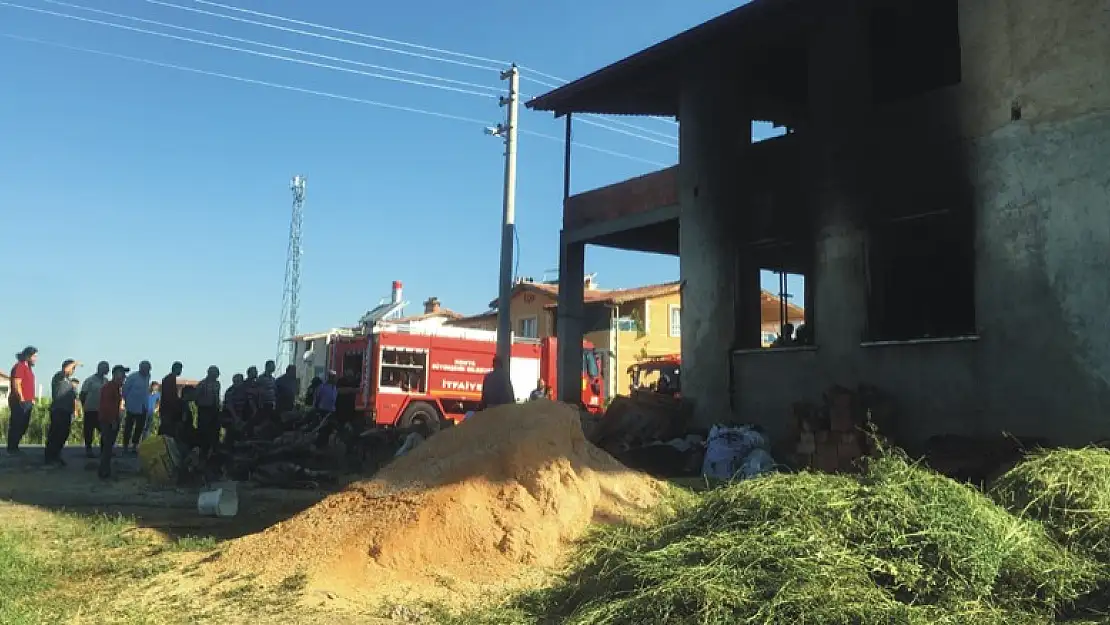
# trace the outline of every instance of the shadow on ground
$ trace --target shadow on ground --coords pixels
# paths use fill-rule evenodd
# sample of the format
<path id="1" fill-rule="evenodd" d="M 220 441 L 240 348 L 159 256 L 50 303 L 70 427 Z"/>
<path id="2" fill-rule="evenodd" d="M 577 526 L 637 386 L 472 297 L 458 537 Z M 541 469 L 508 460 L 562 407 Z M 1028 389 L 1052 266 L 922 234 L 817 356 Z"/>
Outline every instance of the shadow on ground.
<path id="1" fill-rule="evenodd" d="M 138 527 L 154 530 L 173 540 L 188 537 L 227 540 L 259 532 L 296 514 L 317 503 L 340 486 L 327 489 L 297 490 L 258 488 L 248 484 L 239 484 L 239 513 L 233 518 L 216 518 L 201 516 L 197 510 L 198 488 L 167 488 L 155 486 L 139 475 L 137 459 L 133 457 L 118 457 L 113 460 L 115 478 L 109 481 L 99 480 L 96 470 L 99 460 L 85 458 L 83 450 L 68 448 L 63 455 L 68 466 L 61 468 L 44 467 L 42 447 L 24 448 L 22 456 L 12 456 L 0 450 L 0 501 L 29 505 L 53 511 L 62 511 L 85 516 L 123 516 L 133 519 Z"/>

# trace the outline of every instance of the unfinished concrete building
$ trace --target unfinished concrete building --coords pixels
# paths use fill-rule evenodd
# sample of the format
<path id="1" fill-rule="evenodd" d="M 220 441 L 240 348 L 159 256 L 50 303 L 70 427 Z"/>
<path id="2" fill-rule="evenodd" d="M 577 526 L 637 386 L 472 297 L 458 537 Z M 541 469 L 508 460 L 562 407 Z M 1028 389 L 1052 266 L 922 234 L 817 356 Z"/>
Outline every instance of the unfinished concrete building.
<path id="1" fill-rule="evenodd" d="M 571 119 L 573 113 L 674 116 L 680 121 L 680 162 L 677 167 L 565 199 L 561 248 L 559 326 L 564 368 L 577 368 L 582 300 L 583 253 L 585 244 L 678 254 L 684 288 L 682 319 L 683 389 L 703 424 L 729 419 L 763 424 L 774 434 L 783 431 L 793 401 L 817 399 L 829 385 L 875 384 L 898 401 L 898 440 L 911 445 L 939 432 L 983 437 L 1003 431 L 1073 444 L 1110 436 L 1110 53 L 1110 2 L 1102 0 L 757 0 L 531 101 L 529 107 Z M 806 276 L 806 322 L 813 332 L 813 346 L 759 350 L 759 269 L 786 270 Z M 783 137 L 752 143 L 752 120 L 768 121 L 789 129 Z M 560 396 L 576 397 L 572 380 Z"/>

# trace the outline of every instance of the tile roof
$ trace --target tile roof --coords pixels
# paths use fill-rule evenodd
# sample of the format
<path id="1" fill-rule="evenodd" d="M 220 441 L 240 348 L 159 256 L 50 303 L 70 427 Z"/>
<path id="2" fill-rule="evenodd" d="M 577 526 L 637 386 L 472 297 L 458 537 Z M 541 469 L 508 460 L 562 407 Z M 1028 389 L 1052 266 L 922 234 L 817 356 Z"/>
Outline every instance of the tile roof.
<path id="1" fill-rule="evenodd" d="M 788 311 L 787 314 L 788 320 L 804 319 L 804 308 L 788 301 L 787 306 Z M 761 292 L 761 302 L 764 304 L 773 304 L 775 307 L 779 305 L 779 294 L 764 289 Z"/>
<path id="2" fill-rule="evenodd" d="M 680 291 L 681 283 L 677 282 L 629 289 L 601 292 L 601 295 L 594 298 L 586 297 L 585 304 L 595 303 L 618 304 L 643 299 L 668 295 Z M 779 298 L 776 293 L 763 289 L 761 293 L 761 302 L 765 305 L 770 304 L 778 307 Z M 804 308 L 793 303 L 788 303 L 788 318 L 792 320 L 804 318 Z M 556 309 L 558 304 L 547 304 L 544 309 Z"/>
<path id="3" fill-rule="evenodd" d="M 460 321 L 475 320 L 487 318 L 492 317 L 496 317 L 498 313 L 496 309 L 492 309 L 478 314 L 460 317 L 455 321 Z"/>
<path id="4" fill-rule="evenodd" d="M 646 299 L 674 294 L 681 291 L 681 282 L 678 281 L 625 289 L 585 289 L 584 294 L 584 300 L 586 304 L 593 303 L 619 304 L 631 301 Z M 558 297 L 558 286 L 553 284 L 521 282 L 514 287 L 514 294 L 521 291 L 528 290 L 545 294 L 551 297 Z M 490 304 L 491 308 L 496 308 L 497 300 L 492 300 Z M 547 306 L 554 307 L 554 303 Z"/>
<path id="5" fill-rule="evenodd" d="M 457 320 L 465 318 L 462 314 L 446 308 L 440 308 L 439 310 L 432 312 L 409 316 L 402 317 L 392 320 L 391 323 L 403 323 L 414 322 L 441 317 L 445 317 L 449 320 Z"/>

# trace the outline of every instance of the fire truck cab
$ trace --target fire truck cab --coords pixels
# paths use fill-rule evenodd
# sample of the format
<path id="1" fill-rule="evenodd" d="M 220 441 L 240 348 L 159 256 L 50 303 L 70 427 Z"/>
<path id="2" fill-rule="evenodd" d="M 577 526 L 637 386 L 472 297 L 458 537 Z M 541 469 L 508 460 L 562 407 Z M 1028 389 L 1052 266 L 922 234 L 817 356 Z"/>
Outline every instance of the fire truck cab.
<path id="1" fill-rule="evenodd" d="M 353 375 L 360 382 L 355 409 L 377 425 L 409 427 L 422 422 L 435 427 L 447 420 L 458 422 L 480 405 L 483 377 L 491 371 L 496 348 L 496 332 L 447 326 L 421 327 L 404 324 L 378 324 L 370 334 L 335 337 L 329 345 L 328 357 L 329 369 Z M 541 379 L 550 390 L 557 387 L 557 338 L 513 340 L 510 376 L 518 401 L 526 401 Z M 587 341 L 583 347 L 582 371 L 576 372 L 582 379 L 581 404 L 590 412 L 602 412 L 605 403 L 602 355 Z"/>
<path id="2" fill-rule="evenodd" d="M 678 353 L 664 356 L 650 357 L 632 365 L 627 370 L 631 380 L 630 389 L 631 393 L 642 392 L 650 392 L 677 397 L 681 396 L 680 376 L 681 368 L 681 357 Z"/>

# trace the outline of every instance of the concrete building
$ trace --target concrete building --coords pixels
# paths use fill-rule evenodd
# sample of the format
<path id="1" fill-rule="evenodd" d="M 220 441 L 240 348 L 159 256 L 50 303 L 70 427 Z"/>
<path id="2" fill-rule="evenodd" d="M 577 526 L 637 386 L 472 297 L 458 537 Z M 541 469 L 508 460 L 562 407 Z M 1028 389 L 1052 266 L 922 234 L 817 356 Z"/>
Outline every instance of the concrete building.
<path id="1" fill-rule="evenodd" d="M 1105 320 L 1110 300 L 1110 8 L 1105 0 L 757 0 L 534 100 L 528 106 L 560 116 L 583 113 L 674 116 L 680 120 L 679 166 L 565 200 L 560 256 L 559 329 L 563 338 L 581 333 L 585 302 L 580 282 L 585 244 L 678 254 L 683 284 L 683 389 L 703 423 L 732 418 L 760 423 L 780 435 L 793 400 L 816 400 L 829 385 L 876 384 L 899 404 L 898 441 L 911 446 L 935 434 L 1048 436 L 1054 443 L 1085 443 L 1110 433 L 1110 327 Z M 781 350 L 759 350 L 758 271 L 770 268 L 805 275 L 806 324 L 813 330 L 814 345 Z M 752 143 L 752 121 L 770 121 L 789 130 L 783 137 Z M 562 341 L 562 362 L 578 362 L 574 341 Z M 570 399 L 576 392 L 568 385 L 559 395 Z"/>

